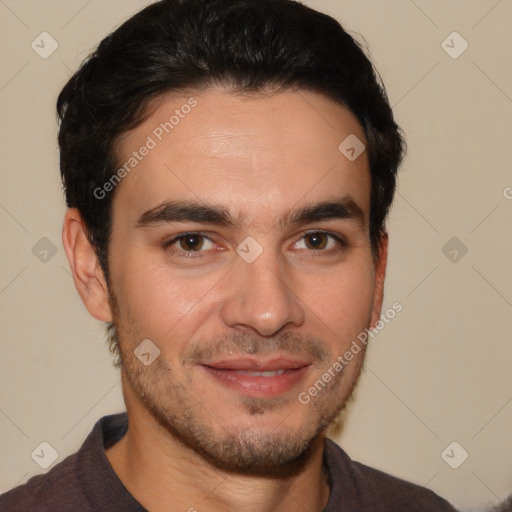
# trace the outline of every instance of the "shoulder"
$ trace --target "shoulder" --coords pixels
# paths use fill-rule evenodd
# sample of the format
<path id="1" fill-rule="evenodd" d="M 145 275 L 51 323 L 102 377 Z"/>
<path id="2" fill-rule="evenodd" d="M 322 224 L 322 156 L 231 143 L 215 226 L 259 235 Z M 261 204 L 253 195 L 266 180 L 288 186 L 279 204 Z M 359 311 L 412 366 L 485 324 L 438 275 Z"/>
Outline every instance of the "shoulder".
<path id="1" fill-rule="evenodd" d="M 86 499 L 82 492 L 79 482 L 76 476 L 76 464 L 77 454 L 72 454 L 45 474 L 32 477 L 26 483 L 0 495 L 0 510 L 12 512 L 23 512 L 33 510 L 40 512 L 63 510 L 69 505 L 69 510 L 79 510 L 73 506 L 81 499 Z"/>
<path id="2" fill-rule="evenodd" d="M 34 476 L 28 482 L 0 495 L 0 510 L 8 512 L 24 512 L 28 511 L 47 512 L 67 511 L 80 512 L 112 509 L 112 500 L 127 503 L 126 510 L 141 509 L 136 507 L 110 466 L 105 455 L 105 444 L 112 444 L 123 435 L 127 427 L 127 417 L 125 413 L 103 417 L 97 422 L 79 450 L 62 461 L 45 474 Z"/>
<path id="3" fill-rule="evenodd" d="M 350 501 L 353 510 L 377 510 L 381 512 L 408 512 L 412 509 L 416 512 L 456 512 L 454 508 L 445 500 L 429 489 L 393 476 L 384 472 L 352 460 L 338 445 L 327 438 L 325 446 L 325 455 L 332 481 L 332 491 L 333 502 L 340 500 L 345 502 Z M 335 512 L 336 508 L 326 510 Z"/>

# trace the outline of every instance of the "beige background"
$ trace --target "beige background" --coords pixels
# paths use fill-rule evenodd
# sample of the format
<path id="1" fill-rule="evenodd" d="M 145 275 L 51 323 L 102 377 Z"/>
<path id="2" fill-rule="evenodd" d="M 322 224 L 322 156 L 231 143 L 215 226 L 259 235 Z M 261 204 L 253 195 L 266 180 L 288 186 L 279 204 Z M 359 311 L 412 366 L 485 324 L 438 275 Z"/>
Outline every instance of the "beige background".
<path id="1" fill-rule="evenodd" d="M 450 499 L 458 508 L 478 510 L 512 493 L 512 271 L 512 199 L 512 171 L 512 128 L 512 0 L 312 0 L 305 3 L 337 17 L 348 30 L 363 35 L 385 84 L 398 121 L 407 134 L 409 153 L 402 168 L 398 195 L 390 221 L 391 248 L 385 309 L 398 300 L 404 309 L 373 341 L 356 402 L 350 407 L 343 432 L 335 438 L 354 458 L 428 487 Z M 0 103 L 1 107 L 0 224 L 1 233 L 0 304 L 2 345 L 0 373 L 0 491 L 5 491 L 42 471 L 30 455 L 45 440 L 60 454 L 56 463 L 77 449 L 99 416 L 123 410 L 118 373 L 111 367 L 103 336 L 103 326 L 88 316 L 74 289 L 59 237 L 64 207 L 59 181 L 54 104 L 59 90 L 86 55 L 110 31 L 146 3 L 140 0 L 0 0 Z M 48 31 L 60 46 L 48 59 L 42 59 L 30 46 L 42 31 Z M 440 457 L 444 449 L 456 440 L 470 455 L 458 469 L 453 469 Z M 455 60 L 444 51 L 441 43 L 455 30 L 469 43 L 469 48 Z M 454 236 L 469 249 L 458 262 L 452 262 L 441 249 Z M 57 247 L 57 254 L 43 263 L 31 250 L 45 236 Z M 462 46 L 452 38 L 447 42 L 457 50 Z M 449 454 L 457 462 L 460 448 Z"/>

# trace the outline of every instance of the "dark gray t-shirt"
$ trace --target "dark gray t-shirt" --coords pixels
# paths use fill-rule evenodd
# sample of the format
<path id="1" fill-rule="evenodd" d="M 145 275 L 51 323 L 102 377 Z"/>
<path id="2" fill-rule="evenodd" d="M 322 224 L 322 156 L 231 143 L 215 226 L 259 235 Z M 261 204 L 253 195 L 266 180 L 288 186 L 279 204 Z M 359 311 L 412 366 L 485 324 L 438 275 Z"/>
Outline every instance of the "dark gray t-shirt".
<path id="1" fill-rule="evenodd" d="M 103 417 L 98 421 L 78 452 L 68 457 L 45 474 L 32 477 L 26 484 L 19 486 L 0 496 L 0 512 L 105 512 L 109 511 L 132 512 L 148 512 L 131 495 L 114 472 L 104 451 L 123 437 L 127 430 L 128 422 L 126 413 Z M 324 464 L 330 476 L 331 484 L 331 494 L 324 512 L 454 512 L 454 508 L 431 491 L 396 478 L 351 460 L 345 452 L 328 438 L 325 442 Z M 170 503 L 169 512 L 174 512 Z"/>

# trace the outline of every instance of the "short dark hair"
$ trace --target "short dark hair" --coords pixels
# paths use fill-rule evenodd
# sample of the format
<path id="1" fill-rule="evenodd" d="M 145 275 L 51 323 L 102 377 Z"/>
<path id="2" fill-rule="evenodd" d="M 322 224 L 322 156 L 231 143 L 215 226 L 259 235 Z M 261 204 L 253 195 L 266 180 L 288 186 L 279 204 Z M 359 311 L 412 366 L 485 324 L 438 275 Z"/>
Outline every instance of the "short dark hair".
<path id="1" fill-rule="evenodd" d="M 400 129 L 395 122 L 382 81 L 360 45 L 332 17 L 314 10 L 294 0 L 163 0 L 146 7 L 105 38 L 67 83 L 58 97 L 60 168 L 68 206 L 79 210 L 107 281 L 109 277 L 107 256 L 111 227 L 111 208 L 114 189 L 99 200 L 93 192 L 110 180 L 119 166 L 115 154 L 115 145 L 120 135 L 140 125 L 148 115 L 148 106 L 151 101 L 167 93 L 221 86 L 238 93 L 261 92 L 267 90 L 308 90 L 322 94 L 351 110 L 363 127 L 366 138 L 371 177 L 370 240 L 375 254 L 394 195 L 397 171 L 405 151 L 405 142 Z"/>
<path id="2" fill-rule="evenodd" d="M 512 510 L 512 495 L 510 495 L 506 500 L 499 504 L 493 507 L 489 512 L 511 512 Z"/>

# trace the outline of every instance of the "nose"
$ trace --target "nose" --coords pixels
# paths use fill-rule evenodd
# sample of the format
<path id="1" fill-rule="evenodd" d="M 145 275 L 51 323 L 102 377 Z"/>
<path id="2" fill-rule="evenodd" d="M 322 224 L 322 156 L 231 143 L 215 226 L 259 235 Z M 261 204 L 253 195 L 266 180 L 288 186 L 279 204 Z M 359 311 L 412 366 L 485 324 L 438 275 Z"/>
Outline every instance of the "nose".
<path id="1" fill-rule="evenodd" d="M 293 289 L 293 283 L 290 278 L 286 279 L 285 273 L 280 263 L 275 256 L 270 256 L 264 252 L 255 262 L 247 263 L 240 259 L 231 273 L 228 285 L 228 294 L 222 305 L 222 317 L 225 324 L 231 328 L 250 329 L 255 331 L 262 336 L 273 336 L 286 326 L 300 326 L 304 321 L 305 316 L 303 305 Z"/>

